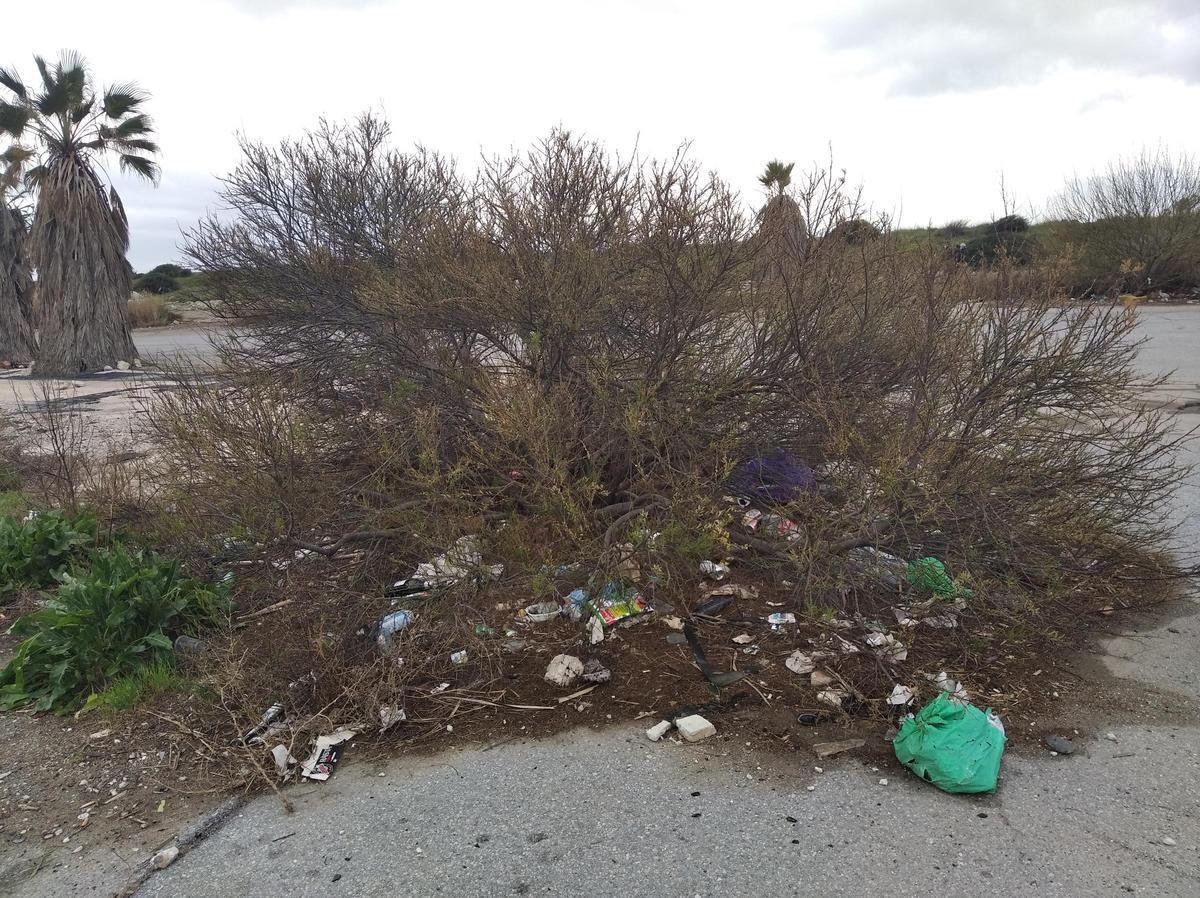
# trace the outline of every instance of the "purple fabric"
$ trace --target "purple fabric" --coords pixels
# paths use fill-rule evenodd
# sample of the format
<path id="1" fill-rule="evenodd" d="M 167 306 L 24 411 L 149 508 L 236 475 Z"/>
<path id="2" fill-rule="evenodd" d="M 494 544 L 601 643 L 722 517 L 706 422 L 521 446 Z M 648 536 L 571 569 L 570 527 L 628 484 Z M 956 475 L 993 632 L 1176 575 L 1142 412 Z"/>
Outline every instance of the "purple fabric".
<path id="1" fill-rule="evenodd" d="M 734 493 L 762 504 L 773 505 L 783 504 L 793 500 L 800 492 L 812 492 L 815 486 L 813 471 L 807 465 L 783 450 L 776 450 L 769 454 L 751 459 L 739 467 L 731 477 L 730 486 Z"/>

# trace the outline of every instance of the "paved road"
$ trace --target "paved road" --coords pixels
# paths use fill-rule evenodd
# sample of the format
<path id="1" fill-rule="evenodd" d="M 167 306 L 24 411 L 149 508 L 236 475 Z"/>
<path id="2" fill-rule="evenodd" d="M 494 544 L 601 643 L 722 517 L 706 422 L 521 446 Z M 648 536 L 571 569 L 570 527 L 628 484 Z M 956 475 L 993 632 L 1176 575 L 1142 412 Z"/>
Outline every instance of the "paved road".
<path id="1" fill-rule="evenodd" d="M 980 799 L 945 795 L 891 766 L 876 772 L 860 761 L 831 762 L 817 775 L 808 759 L 758 755 L 741 734 L 696 746 L 650 745 L 637 727 L 577 732 L 554 739 L 395 761 L 379 766 L 346 764 L 327 785 L 292 789 L 297 813 L 287 816 L 274 797 L 259 798 L 189 854 L 147 882 L 139 896 L 215 896 L 536 895 L 721 896 L 725 895 L 916 896 L 1144 896 L 1194 898 L 1200 894 L 1200 708 L 1200 614 L 1194 597 L 1155 625 L 1112 639 L 1102 664 L 1134 695 L 1134 713 L 1101 710 L 1080 753 L 1068 758 L 1008 753 L 998 794 Z M 1200 313 L 1143 314 L 1154 343 L 1149 368 L 1190 366 L 1179 377 L 1200 384 Z M 1200 539 L 1200 483 L 1192 479 L 1182 495 L 1185 543 Z"/>
<path id="2" fill-rule="evenodd" d="M 1138 309 L 1138 331 L 1149 340 L 1152 358 L 1148 359 L 1147 373 L 1162 374 L 1175 370 L 1170 382 L 1172 386 L 1200 391 L 1200 365 L 1195 358 L 1200 348 L 1200 306 L 1184 305 L 1180 306 L 1144 306 Z M 212 360 L 216 357 L 211 338 L 229 332 L 226 326 L 214 323 L 200 324 L 185 324 L 168 327 L 142 329 L 134 332 L 135 343 L 143 356 L 148 358 L 161 355 L 172 357 L 186 356 Z"/>
<path id="3" fill-rule="evenodd" d="M 227 332 L 222 325 L 210 324 L 183 324 L 160 328 L 147 328 L 134 331 L 134 341 L 140 355 L 150 364 L 157 358 L 176 360 L 184 357 L 204 361 L 210 361 L 216 359 L 216 352 L 212 342 L 213 338 Z"/>

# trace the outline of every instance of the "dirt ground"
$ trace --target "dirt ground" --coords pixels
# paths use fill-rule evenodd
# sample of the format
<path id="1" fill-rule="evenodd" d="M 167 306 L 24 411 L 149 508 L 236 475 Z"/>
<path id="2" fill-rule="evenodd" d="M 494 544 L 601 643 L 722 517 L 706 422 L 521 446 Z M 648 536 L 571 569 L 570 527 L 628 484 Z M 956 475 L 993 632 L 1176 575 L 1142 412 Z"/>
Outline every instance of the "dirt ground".
<path id="1" fill-rule="evenodd" d="M 0 895 L 43 870 L 83 857 L 121 876 L 172 838 L 185 823 L 220 801 L 229 786 L 223 782 L 216 788 L 193 775 L 195 748 L 179 730 L 149 715 L 106 716 L 94 713 L 76 718 L 13 712 L 0 714 L 0 742 L 6 747 L 0 765 Z M 32 597 L 0 611 L 0 664 L 9 660 L 18 640 L 6 632 L 15 617 L 32 606 Z"/>
<path id="2" fill-rule="evenodd" d="M 562 616 L 544 624 L 514 621 L 515 602 L 499 583 L 474 600 L 468 625 L 485 624 L 495 630 L 466 642 L 467 664 L 447 664 L 410 684 L 403 695 L 409 719 L 379 736 L 378 721 L 330 717 L 315 729 L 346 725 L 361 729 L 344 756 L 350 764 L 403 752 L 433 753 L 451 745 L 489 747 L 584 726 L 599 728 L 635 721 L 644 727 L 693 709 L 717 725 L 719 741 L 750 745 L 765 757 L 785 755 L 812 760 L 814 743 L 863 738 L 865 745 L 847 756 L 892 767 L 887 734 L 903 712 L 884 701 L 893 680 L 914 687 L 917 707 L 937 693 L 929 679 L 940 671 L 948 636 L 921 624 L 904 632 L 910 657 L 897 665 L 878 658 L 865 644 L 863 623 L 807 620 L 773 629 L 765 618 L 784 608 L 781 596 L 736 567 L 729 580 L 758 590 L 709 615 L 695 615 L 706 590 L 722 584 L 699 584 L 687 609 L 666 604 L 612 628 L 594 647 L 581 634 L 582 625 Z M 269 745 L 246 749 L 234 743 L 239 731 L 254 722 L 248 709 L 233 717 L 207 699 L 170 694 L 135 712 L 62 718 L 18 713 L 0 715 L 0 734 L 8 747 L 0 772 L 0 890 L 82 855 L 105 865 L 118 881 L 229 793 L 270 791 L 274 784 Z M 986 656 L 962 659 L 969 668 L 949 671 L 964 680 L 974 704 L 998 708 L 1010 735 L 1010 751 L 1043 751 L 1041 737 L 1053 733 L 1083 742 L 1099 737 L 1093 719 L 1161 720 L 1186 711 L 1186 701 L 1121 685 L 1064 642 L 1037 654 L 1006 654 L 1001 642 Z M 235 638 L 236 650 L 266 652 L 280 633 L 322 616 L 321 601 L 345 614 L 345 594 L 330 589 L 251 619 Z M 859 698 L 838 711 L 818 701 L 810 676 L 793 673 L 784 662 L 795 649 L 830 651 L 821 667 Z M 542 679 L 550 659 L 563 652 L 598 662 L 611 672 L 610 682 L 557 687 Z M 674 619 L 690 620 L 713 668 L 748 675 L 720 689 L 707 682 Z M 1086 620 L 1088 638 L 1130 632 L 1151 612 L 1097 613 Z M 295 673 L 280 669 L 277 694 L 265 692 L 256 700 L 262 709 L 280 697 L 310 711 L 323 697 L 317 683 L 308 698 L 281 685 Z M 278 736 L 301 761 L 307 753 L 306 737 L 286 731 Z M 302 570 L 280 575 L 281 593 L 299 595 Z M 371 636 L 346 635 L 348 650 L 376 654 Z M 383 597 L 362 596 L 369 616 L 392 607 Z M 418 646 L 420 617 L 409 642 L 397 644 L 397 655 Z M 2 628 L 33 601 L 6 608 Z M 14 650 L 13 637 L 0 637 L 0 661 Z M 964 610 L 961 626 L 971 629 L 971 613 Z M 317 559 L 312 575 L 327 564 Z"/>

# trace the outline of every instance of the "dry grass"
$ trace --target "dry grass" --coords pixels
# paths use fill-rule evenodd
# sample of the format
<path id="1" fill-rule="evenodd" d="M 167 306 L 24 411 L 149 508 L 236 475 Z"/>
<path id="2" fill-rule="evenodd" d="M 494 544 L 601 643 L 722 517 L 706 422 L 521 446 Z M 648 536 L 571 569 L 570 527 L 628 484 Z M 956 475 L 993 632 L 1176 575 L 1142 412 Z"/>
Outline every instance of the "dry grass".
<path id="1" fill-rule="evenodd" d="M 165 326 L 177 322 L 181 317 L 169 308 L 167 302 L 163 297 L 149 294 L 133 294 L 128 304 L 131 328 L 143 328 Z"/>

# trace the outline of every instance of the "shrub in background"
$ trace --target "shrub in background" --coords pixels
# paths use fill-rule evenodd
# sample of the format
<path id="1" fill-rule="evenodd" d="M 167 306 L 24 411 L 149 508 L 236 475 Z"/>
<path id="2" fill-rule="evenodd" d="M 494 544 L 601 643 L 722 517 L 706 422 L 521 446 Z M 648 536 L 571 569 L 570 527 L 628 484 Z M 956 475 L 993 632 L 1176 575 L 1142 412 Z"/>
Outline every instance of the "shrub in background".
<path id="1" fill-rule="evenodd" d="M 1029 265 L 1040 256 L 1041 248 L 1037 239 L 1020 231 L 1002 231 L 994 230 L 967 241 L 964 252 L 965 260 L 974 268 L 993 266 L 1004 260 L 1016 265 Z"/>
<path id="2" fill-rule="evenodd" d="M 193 274 L 192 270 L 177 264 L 171 263 L 165 263 L 157 266 L 150 270 L 147 274 L 158 274 L 177 279 L 187 278 Z"/>
<path id="3" fill-rule="evenodd" d="M 991 226 L 991 230 L 996 233 L 1023 233 L 1028 231 L 1030 227 L 1028 220 L 1023 216 L 1015 214 L 1011 214 L 996 220 Z"/>
<path id="4" fill-rule="evenodd" d="M 160 295 L 176 291 L 178 287 L 175 277 L 157 270 L 138 278 L 133 285 L 136 291 Z"/>
<path id="5" fill-rule="evenodd" d="M 1079 250 L 1079 263 L 1074 274 L 1073 288 L 1126 291 L 1140 293 L 1152 290 L 1183 290 L 1200 282 L 1200 158 L 1159 148 L 1116 160 L 1088 177 L 1072 177 L 1050 207 L 1058 221 L 1054 230 Z"/>
<path id="6" fill-rule="evenodd" d="M 960 237 L 965 236 L 971 231 L 968 220 L 961 219 L 948 222 L 940 228 L 937 229 L 936 234 L 943 237 Z"/>
<path id="7" fill-rule="evenodd" d="M 130 300 L 129 305 L 129 311 L 131 327 L 135 328 L 163 326 L 178 320 L 179 316 L 170 310 L 165 300 L 161 296 L 143 295 Z"/>

